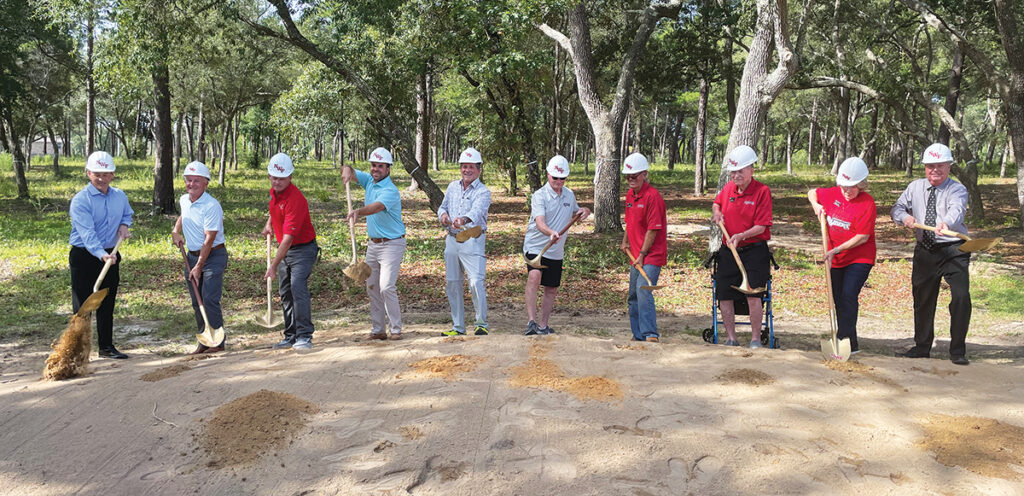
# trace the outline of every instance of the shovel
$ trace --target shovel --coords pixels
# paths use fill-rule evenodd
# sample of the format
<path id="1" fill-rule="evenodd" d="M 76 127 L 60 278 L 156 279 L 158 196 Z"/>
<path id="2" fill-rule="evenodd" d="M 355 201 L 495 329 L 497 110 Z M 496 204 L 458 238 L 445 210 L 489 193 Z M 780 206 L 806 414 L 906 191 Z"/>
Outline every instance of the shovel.
<path id="1" fill-rule="evenodd" d="M 368 279 L 372 271 L 370 267 L 365 262 L 357 260 L 356 245 L 354 231 L 354 219 L 350 218 L 349 223 L 352 252 L 352 259 L 350 264 L 343 269 L 343 273 L 349 278 L 362 284 Z M 348 211 L 350 214 L 352 210 L 351 203 L 350 184 L 345 182 Z"/>
<path id="2" fill-rule="evenodd" d="M 542 256 L 554 243 L 554 241 L 549 241 L 543 248 L 538 255 L 531 260 L 526 260 L 527 265 L 539 269 L 548 268 L 540 263 Z M 583 216 L 578 213 L 572 217 L 567 225 L 558 233 L 560 237 L 566 233 L 570 227 Z"/>
<path id="3" fill-rule="evenodd" d="M 456 241 L 459 243 L 463 243 L 469 239 L 479 237 L 482 232 L 482 228 L 479 225 L 463 229 L 455 234 Z"/>
<path id="4" fill-rule="evenodd" d="M 847 361 L 851 355 L 851 349 L 850 340 L 846 338 L 839 340 L 837 336 L 837 324 L 830 270 L 831 266 L 830 262 L 826 259 L 825 266 L 825 279 L 827 292 L 828 296 L 831 338 L 821 340 L 821 349 L 826 360 L 833 360 L 843 362 Z M 821 225 L 823 248 L 823 254 L 828 251 L 828 229 L 825 218 L 825 214 L 823 212 L 819 217 Z"/>
<path id="5" fill-rule="evenodd" d="M 638 267 L 638 270 L 646 281 L 647 281 L 648 285 L 644 286 L 640 286 L 640 290 L 641 289 L 652 291 L 665 287 L 661 285 L 654 285 L 645 272 L 642 267 Z M 627 252 L 633 264 L 635 264 L 636 260 L 631 253 Z"/>
<path id="6" fill-rule="evenodd" d="M 739 287 L 732 285 L 731 287 L 742 293 L 750 295 L 757 295 L 766 291 L 766 287 L 756 288 L 750 288 L 746 271 L 736 248 L 731 243 L 727 242 L 726 243 L 733 255 L 742 276 L 741 284 Z M 731 238 L 725 226 L 723 221 L 719 221 L 718 224 L 723 234 L 727 240 Z"/>
<path id="7" fill-rule="evenodd" d="M 274 315 L 272 311 L 272 283 L 271 279 L 266 279 L 267 307 L 266 314 L 257 314 L 254 318 L 255 323 L 262 327 L 269 328 L 273 328 L 279 325 L 283 322 L 283 318 Z M 267 234 L 266 241 L 267 267 L 269 268 L 272 261 L 271 235 Z"/>
<path id="8" fill-rule="evenodd" d="M 211 347 L 216 347 L 221 345 L 225 337 L 223 327 L 213 329 L 210 324 L 206 313 L 198 286 L 189 276 L 191 269 L 188 262 L 187 256 L 183 247 L 179 247 L 185 263 L 186 271 L 186 278 L 191 286 L 205 325 L 204 331 L 196 335 L 198 342 L 204 346 Z"/>
<path id="9" fill-rule="evenodd" d="M 913 227 L 935 232 L 947 236 L 956 237 L 966 241 L 957 248 L 964 253 L 981 252 L 989 250 L 1002 241 L 1002 238 L 981 238 L 973 239 L 961 233 L 948 230 L 940 230 L 935 227 L 924 225 L 916 222 Z"/>

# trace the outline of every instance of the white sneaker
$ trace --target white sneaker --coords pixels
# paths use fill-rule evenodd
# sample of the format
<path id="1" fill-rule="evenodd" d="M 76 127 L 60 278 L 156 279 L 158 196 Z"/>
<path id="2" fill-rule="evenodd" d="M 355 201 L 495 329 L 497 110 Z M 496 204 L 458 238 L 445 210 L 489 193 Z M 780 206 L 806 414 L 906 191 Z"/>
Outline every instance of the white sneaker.
<path id="1" fill-rule="evenodd" d="M 749 348 L 752 349 L 762 348 L 762 343 L 758 340 L 752 340 L 750 343 Z"/>

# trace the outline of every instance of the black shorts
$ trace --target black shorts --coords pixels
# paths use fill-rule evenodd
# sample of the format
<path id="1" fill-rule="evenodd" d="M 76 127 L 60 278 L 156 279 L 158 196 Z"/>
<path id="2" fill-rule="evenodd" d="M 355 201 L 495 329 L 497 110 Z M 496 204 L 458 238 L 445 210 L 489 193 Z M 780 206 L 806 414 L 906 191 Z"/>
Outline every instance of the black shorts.
<path id="1" fill-rule="evenodd" d="M 717 271 L 715 276 L 716 288 L 716 295 L 719 300 L 738 300 L 751 296 L 736 290 L 730 286 L 740 286 L 742 280 L 742 276 L 730 249 L 723 244 L 718 253 Z M 770 275 L 770 261 L 771 255 L 766 242 L 761 242 L 746 246 L 738 249 L 740 257 L 746 270 L 750 287 L 755 288 L 765 287 Z"/>
<path id="2" fill-rule="evenodd" d="M 563 260 L 558 260 L 541 257 L 541 265 L 546 266 L 546 269 L 537 269 L 527 264 L 528 272 L 532 270 L 539 270 L 541 273 L 541 278 L 540 285 L 547 287 L 559 287 L 562 273 L 562 264 Z M 526 260 L 531 260 L 536 257 L 536 254 L 525 253 Z"/>

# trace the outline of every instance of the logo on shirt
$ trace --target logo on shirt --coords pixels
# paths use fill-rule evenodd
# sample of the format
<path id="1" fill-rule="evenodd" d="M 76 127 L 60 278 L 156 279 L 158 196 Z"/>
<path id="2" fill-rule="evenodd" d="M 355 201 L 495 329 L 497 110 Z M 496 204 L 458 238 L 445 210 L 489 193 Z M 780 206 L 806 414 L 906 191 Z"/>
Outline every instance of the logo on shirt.
<path id="1" fill-rule="evenodd" d="M 566 202 L 562 204 L 564 207 L 568 207 L 570 204 L 567 202 Z"/>
<path id="2" fill-rule="evenodd" d="M 626 205 L 627 208 L 631 208 L 633 206 L 632 203 L 627 202 Z"/>
<path id="3" fill-rule="evenodd" d="M 838 200 L 834 200 L 834 206 L 839 207 L 841 207 L 841 204 L 839 200 L 837 199 Z"/>
<path id="4" fill-rule="evenodd" d="M 748 205 L 755 205 L 757 204 L 753 201 L 751 200 L 747 200 L 743 202 L 745 203 L 743 204 Z"/>
<path id="5" fill-rule="evenodd" d="M 729 200 L 730 203 L 734 203 L 736 199 L 735 197 L 730 197 Z"/>
<path id="6" fill-rule="evenodd" d="M 273 164 L 274 169 L 281 173 L 285 172 L 285 170 L 281 165 L 274 163 L 276 164 Z"/>
<path id="7" fill-rule="evenodd" d="M 639 208 L 644 208 L 644 204 L 637 204 L 636 207 Z"/>
<path id="8" fill-rule="evenodd" d="M 849 231 L 851 224 L 849 221 L 845 221 L 837 219 L 833 217 L 828 217 L 828 223 L 830 226 L 837 227 Z"/>

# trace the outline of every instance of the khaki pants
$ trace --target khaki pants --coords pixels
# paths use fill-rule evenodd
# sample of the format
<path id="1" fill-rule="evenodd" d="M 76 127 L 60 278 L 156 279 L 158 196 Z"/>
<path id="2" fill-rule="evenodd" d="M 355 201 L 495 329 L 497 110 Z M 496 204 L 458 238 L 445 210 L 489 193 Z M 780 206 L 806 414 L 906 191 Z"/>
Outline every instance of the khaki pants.
<path id="1" fill-rule="evenodd" d="M 372 326 L 371 333 L 376 334 L 383 334 L 387 329 L 387 324 L 390 323 L 390 333 L 400 335 L 402 326 L 401 313 L 396 284 L 400 267 L 406 248 L 406 238 L 400 238 L 376 243 L 369 241 L 366 256 L 366 263 L 371 267 L 371 273 L 365 284 L 370 300 L 370 309 Z"/>

